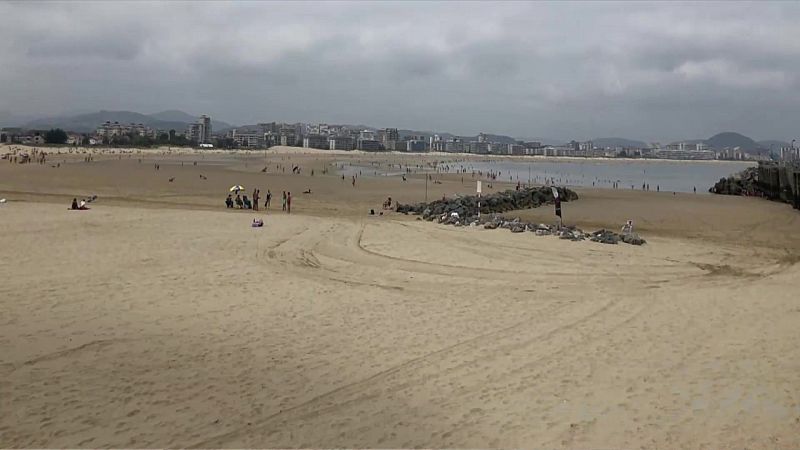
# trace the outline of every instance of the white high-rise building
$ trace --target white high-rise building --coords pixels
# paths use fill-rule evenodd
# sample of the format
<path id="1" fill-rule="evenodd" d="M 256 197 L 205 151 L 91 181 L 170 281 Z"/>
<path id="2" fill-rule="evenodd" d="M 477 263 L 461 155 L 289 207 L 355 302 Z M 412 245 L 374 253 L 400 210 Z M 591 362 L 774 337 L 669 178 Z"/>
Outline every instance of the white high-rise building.
<path id="1" fill-rule="evenodd" d="M 189 125 L 185 133 L 187 140 L 201 144 L 211 142 L 211 136 L 212 132 L 211 123 L 211 118 L 206 115 L 202 115 L 197 122 Z"/>
<path id="2" fill-rule="evenodd" d="M 210 143 L 211 139 L 212 132 L 211 119 L 208 115 L 202 115 L 199 121 L 202 125 L 202 131 L 201 138 L 202 140 L 198 143 Z"/>

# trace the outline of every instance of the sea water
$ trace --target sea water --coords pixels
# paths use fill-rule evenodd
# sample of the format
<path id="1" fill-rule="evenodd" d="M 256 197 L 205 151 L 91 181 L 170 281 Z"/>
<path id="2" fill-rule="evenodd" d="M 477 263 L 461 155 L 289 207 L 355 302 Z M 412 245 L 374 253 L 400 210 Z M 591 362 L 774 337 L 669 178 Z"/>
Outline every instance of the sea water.
<path id="1" fill-rule="evenodd" d="M 408 167 L 410 173 L 434 172 L 463 174 L 465 180 L 486 180 L 486 174 L 495 174 L 498 182 L 545 184 L 569 186 L 643 190 L 649 187 L 649 191 L 682 192 L 692 192 L 705 193 L 721 178 L 729 176 L 757 163 L 753 162 L 718 161 L 617 160 L 613 159 L 560 160 L 527 158 L 518 160 L 500 159 L 450 161 L 439 163 L 435 168 L 412 165 Z M 337 163 L 338 172 L 348 177 L 355 175 L 368 176 L 396 176 L 406 172 L 406 167 L 391 166 L 387 165 Z"/>

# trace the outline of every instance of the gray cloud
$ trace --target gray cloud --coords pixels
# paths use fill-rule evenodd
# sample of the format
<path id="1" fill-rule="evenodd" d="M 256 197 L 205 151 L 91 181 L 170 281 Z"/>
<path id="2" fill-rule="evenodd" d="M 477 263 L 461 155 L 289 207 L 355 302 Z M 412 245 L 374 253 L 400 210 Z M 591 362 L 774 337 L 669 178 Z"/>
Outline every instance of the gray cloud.
<path id="1" fill-rule="evenodd" d="M 441 130 L 470 134 L 483 130 L 515 135 L 581 138 L 616 135 L 649 140 L 702 137 L 724 130 L 736 130 L 757 138 L 791 139 L 796 131 L 800 86 L 800 3 L 415 3 L 130 2 L 0 3 L 0 17 L 6 18 L 0 30 L 0 111 L 45 115 L 97 109 L 132 109 L 145 112 L 176 108 L 241 123 L 269 120 L 345 122 Z"/>

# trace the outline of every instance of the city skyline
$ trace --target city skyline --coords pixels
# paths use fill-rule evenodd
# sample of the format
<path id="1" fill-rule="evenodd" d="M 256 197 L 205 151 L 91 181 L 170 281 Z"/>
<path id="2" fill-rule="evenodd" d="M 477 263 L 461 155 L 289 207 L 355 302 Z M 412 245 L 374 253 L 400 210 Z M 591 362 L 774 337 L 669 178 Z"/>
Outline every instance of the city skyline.
<path id="1" fill-rule="evenodd" d="M 664 142 L 707 137 L 722 131 L 735 131 L 757 139 L 794 140 L 799 109 L 800 27 L 795 26 L 800 6 L 792 3 L 726 4 L 600 4 L 590 3 L 548 4 L 404 4 L 169 3 L 0 3 L 2 16 L 11 18 L 0 31 L 0 55 L 6 68 L 0 72 L 0 111 L 22 116 L 47 116 L 104 109 L 201 111 L 242 125 L 274 118 L 287 122 L 351 123 L 473 135 L 483 131 L 512 136 L 558 139 L 612 137 Z"/>

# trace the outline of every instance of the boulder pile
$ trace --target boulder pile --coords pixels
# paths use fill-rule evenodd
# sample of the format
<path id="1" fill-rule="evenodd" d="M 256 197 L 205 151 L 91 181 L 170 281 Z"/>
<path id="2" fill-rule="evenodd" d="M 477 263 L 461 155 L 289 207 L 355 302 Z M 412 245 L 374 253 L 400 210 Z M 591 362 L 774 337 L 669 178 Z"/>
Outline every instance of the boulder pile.
<path id="1" fill-rule="evenodd" d="M 708 191 L 712 193 L 726 195 L 756 195 L 759 193 L 758 180 L 758 170 L 754 167 L 749 167 L 743 171 L 732 176 L 722 178 Z"/>
<path id="2" fill-rule="evenodd" d="M 481 214 L 501 213 L 514 210 L 535 208 L 554 201 L 551 187 L 531 187 L 518 190 L 508 190 L 487 195 L 480 198 L 481 206 L 480 210 Z M 479 197 L 475 196 L 461 196 L 456 198 L 438 200 L 428 203 L 406 204 L 398 204 L 396 211 L 405 214 L 411 213 L 421 215 L 423 219 L 432 221 L 444 214 L 457 213 L 460 218 L 477 215 Z M 574 191 L 558 186 L 557 191 L 562 202 L 577 200 L 578 196 Z"/>
<path id="3" fill-rule="evenodd" d="M 590 233 L 586 233 L 576 227 L 530 223 L 521 221 L 520 218 L 508 220 L 497 213 L 518 209 L 535 208 L 554 201 L 550 187 L 524 188 L 519 191 L 504 191 L 481 198 L 481 217 L 477 216 L 477 196 L 467 196 L 410 205 L 398 204 L 396 211 L 405 214 L 410 213 L 420 215 L 417 220 L 435 221 L 439 223 L 457 226 L 481 226 L 485 229 L 506 229 L 514 233 L 531 232 L 538 236 L 555 236 L 561 239 L 575 241 L 588 240 L 608 244 L 616 244 L 622 242 L 634 245 L 641 245 L 647 242 L 634 232 L 617 233 L 603 229 Z M 578 196 L 574 191 L 558 187 L 559 197 L 564 201 L 576 200 Z"/>

